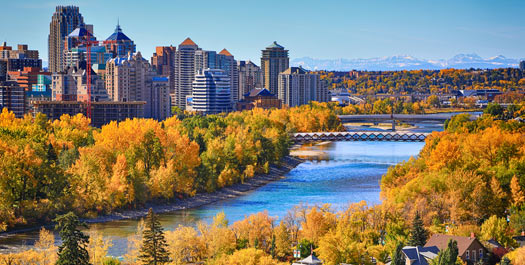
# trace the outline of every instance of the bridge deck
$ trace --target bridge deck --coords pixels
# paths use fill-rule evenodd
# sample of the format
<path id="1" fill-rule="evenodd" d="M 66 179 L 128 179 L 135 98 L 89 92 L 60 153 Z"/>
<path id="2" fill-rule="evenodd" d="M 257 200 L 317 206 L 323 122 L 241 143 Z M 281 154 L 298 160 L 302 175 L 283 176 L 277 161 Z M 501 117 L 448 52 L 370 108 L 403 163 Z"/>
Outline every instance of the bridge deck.
<path id="1" fill-rule="evenodd" d="M 425 140 L 429 133 L 406 132 L 381 132 L 383 131 L 373 132 L 368 131 L 366 132 L 324 132 L 302 133 L 296 133 L 292 135 L 292 139 L 296 142 L 326 141 L 393 141 L 416 142 L 421 142 Z"/>

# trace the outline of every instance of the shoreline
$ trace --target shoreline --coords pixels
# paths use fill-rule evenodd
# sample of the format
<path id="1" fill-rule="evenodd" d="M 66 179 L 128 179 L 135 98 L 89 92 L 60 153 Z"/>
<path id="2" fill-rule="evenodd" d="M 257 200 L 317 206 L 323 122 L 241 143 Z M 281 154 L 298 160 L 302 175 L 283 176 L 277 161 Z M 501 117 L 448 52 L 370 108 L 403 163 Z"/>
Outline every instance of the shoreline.
<path id="1" fill-rule="evenodd" d="M 285 175 L 300 164 L 306 160 L 288 155 L 281 160 L 281 166 L 271 165 L 267 174 L 258 174 L 242 183 L 237 183 L 230 186 L 224 187 L 216 191 L 209 193 L 198 193 L 192 197 L 177 200 L 172 202 L 159 204 L 153 202 L 147 203 L 139 209 L 119 211 L 110 214 L 92 218 L 81 218 L 81 220 L 87 224 L 101 223 L 129 219 L 137 219 L 146 216 L 150 207 L 154 210 L 156 214 L 161 214 L 196 208 L 216 202 L 241 196 L 250 191 L 254 190 L 271 182 L 285 178 Z M 12 235 L 39 230 L 42 228 L 52 228 L 54 224 L 44 224 L 31 227 L 18 229 L 4 232 L 0 232 L 0 238 L 8 237 Z"/>

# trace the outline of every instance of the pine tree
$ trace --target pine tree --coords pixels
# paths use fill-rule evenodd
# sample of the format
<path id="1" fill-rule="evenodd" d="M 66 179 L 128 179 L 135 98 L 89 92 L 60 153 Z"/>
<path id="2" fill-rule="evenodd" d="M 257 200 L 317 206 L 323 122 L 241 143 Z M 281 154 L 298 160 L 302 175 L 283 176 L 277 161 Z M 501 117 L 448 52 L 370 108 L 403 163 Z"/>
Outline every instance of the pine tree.
<path id="1" fill-rule="evenodd" d="M 70 212 L 66 214 L 58 217 L 54 220 L 57 222 L 56 229 L 59 230 L 59 234 L 62 240 L 62 245 L 59 247 L 58 258 L 56 265 L 89 265 L 89 255 L 86 246 L 88 243 L 89 237 L 80 231 L 77 227 L 87 227 L 85 223 L 80 222 L 77 216 L 74 213 Z"/>
<path id="2" fill-rule="evenodd" d="M 408 245 L 413 246 L 424 246 L 428 238 L 428 233 L 424 226 L 423 222 L 420 215 L 419 216 L 419 212 L 416 212 L 415 218 L 414 218 L 412 226 L 412 229 L 410 233 L 410 237 L 408 241 Z"/>
<path id="3" fill-rule="evenodd" d="M 403 245 L 400 243 L 399 242 L 396 246 L 396 248 L 392 254 L 392 260 L 391 265 L 403 265 L 406 263 L 404 255 L 402 252 Z"/>
<path id="4" fill-rule="evenodd" d="M 458 251 L 457 242 L 453 240 L 449 240 L 447 248 L 439 252 L 438 256 L 432 260 L 431 265 L 455 265 L 457 260 L 458 255 Z"/>
<path id="5" fill-rule="evenodd" d="M 169 257 L 169 253 L 167 250 L 168 245 L 167 245 L 162 226 L 161 227 L 160 223 L 152 209 L 150 208 L 144 224 L 145 226 L 143 233 L 143 245 L 140 251 L 139 259 L 143 264 L 148 265 L 155 265 L 162 264 L 166 263 L 170 261 Z"/>

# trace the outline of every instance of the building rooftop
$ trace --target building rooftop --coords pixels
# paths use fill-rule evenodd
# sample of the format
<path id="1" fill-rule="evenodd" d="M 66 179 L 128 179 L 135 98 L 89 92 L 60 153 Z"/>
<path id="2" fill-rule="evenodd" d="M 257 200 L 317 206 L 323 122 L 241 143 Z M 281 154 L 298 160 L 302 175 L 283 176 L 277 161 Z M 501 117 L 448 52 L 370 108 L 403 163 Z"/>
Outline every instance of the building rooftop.
<path id="1" fill-rule="evenodd" d="M 477 240 L 476 237 L 456 236 L 439 234 L 435 234 L 426 242 L 425 247 L 435 246 L 441 250 L 446 249 L 448 246 L 448 242 L 451 240 L 455 240 L 457 243 L 458 248 L 458 252 L 460 256 L 466 251 L 473 242 Z"/>
<path id="2" fill-rule="evenodd" d="M 291 67 L 282 72 L 282 74 L 306 74 L 309 72 L 301 67 Z"/>
<path id="3" fill-rule="evenodd" d="M 224 48 L 220 53 L 219 51 L 219 54 L 227 56 L 232 56 L 232 55 L 228 50 Z"/>
<path id="4" fill-rule="evenodd" d="M 112 40 L 127 41 L 131 41 L 131 39 L 125 35 L 122 31 L 122 30 L 119 24 L 117 24 L 116 28 L 113 34 L 109 36 L 106 40 Z"/>
<path id="5" fill-rule="evenodd" d="M 268 97 L 274 96 L 268 89 L 264 88 L 263 88 L 254 88 L 256 89 L 252 89 L 249 93 L 247 93 L 243 96 L 248 97 L 267 96 L 270 96 Z"/>
<path id="6" fill-rule="evenodd" d="M 93 36 L 85 27 L 81 26 L 72 31 L 68 36 L 69 37 L 81 37 L 88 36 L 92 37 Z"/>
<path id="7" fill-rule="evenodd" d="M 403 247 L 402 251 L 405 255 L 411 262 L 409 263 L 412 265 L 429 265 L 428 260 L 431 260 L 438 256 L 439 250 L 436 246 L 424 247 L 419 246 L 415 247 L 411 246 L 405 246 L 407 247 Z"/>
<path id="8" fill-rule="evenodd" d="M 284 47 L 280 45 L 279 45 L 275 40 L 272 44 L 265 48 L 269 49 L 273 49 L 276 48 L 280 49 L 284 49 Z"/>
<path id="9" fill-rule="evenodd" d="M 180 44 L 180 45 L 185 46 L 196 46 L 197 44 L 188 37 L 189 38 L 187 38 L 181 43 Z"/>

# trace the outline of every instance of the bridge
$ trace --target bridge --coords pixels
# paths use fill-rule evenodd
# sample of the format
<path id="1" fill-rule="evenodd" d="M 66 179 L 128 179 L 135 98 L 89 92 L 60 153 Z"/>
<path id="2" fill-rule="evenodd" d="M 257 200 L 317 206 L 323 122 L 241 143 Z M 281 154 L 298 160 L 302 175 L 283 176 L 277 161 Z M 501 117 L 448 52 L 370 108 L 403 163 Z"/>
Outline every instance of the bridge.
<path id="1" fill-rule="evenodd" d="M 456 113 L 440 113 L 438 114 L 376 114 L 354 115 L 338 115 L 338 116 L 342 123 L 363 122 L 371 122 L 375 123 L 384 122 L 392 122 L 392 131 L 395 131 L 395 125 L 396 121 L 411 123 L 418 122 L 438 122 L 443 123 L 447 120 L 453 116 L 458 114 Z M 471 114 L 470 119 L 473 120 L 477 119 L 477 117 Z"/>
<path id="2" fill-rule="evenodd" d="M 292 140 L 295 142 L 300 143 L 318 141 L 387 141 L 410 142 L 423 142 L 430 133 L 404 132 L 391 132 L 379 131 L 375 132 L 367 131 L 365 132 L 324 132 L 302 133 L 294 133 L 292 136 Z"/>

